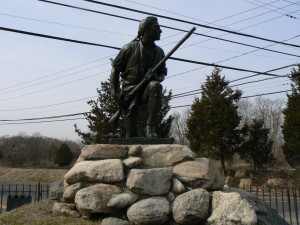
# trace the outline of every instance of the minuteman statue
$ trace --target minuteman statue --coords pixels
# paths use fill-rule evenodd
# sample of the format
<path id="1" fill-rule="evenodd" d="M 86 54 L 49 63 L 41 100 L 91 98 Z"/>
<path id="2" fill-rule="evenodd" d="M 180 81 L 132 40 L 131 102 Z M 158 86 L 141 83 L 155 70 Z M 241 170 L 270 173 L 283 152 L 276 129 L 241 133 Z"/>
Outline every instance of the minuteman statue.
<path id="1" fill-rule="evenodd" d="M 148 17 L 143 20 L 140 23 L 137 37 L 132 41 L 124 46 L 122 48 L 112 64 L 112 69 L 110 77 L 112 98 L 119 103 L 122 101 L 121 96 L 125 96 L 139 84 L 145 78 L 148 82 L 144 87 L 142 91 L 140 91 L 124 109 L 124 120 L 126 131 L 126 138 L 135 137 L 139 137 L 140 135 L 138 131 L 138 123 L 140 119 L 140 113 L 141 106 L 146 105 L 147 107 L 147 117 L 146 136 L 152 138 L 157 137 L 155 129 L 157 122 L 158 114 L 161 108 L 162 87 L 161 83 L 167 74 L 165 62 L 156 73 L 150 71 L 165 55 L 162 49 L 155 44 L 155 41 L 160 40 L 161 30 L 156 17 Z M 120 87 L 120 76 L 122 80 L 122 87 Z"/>

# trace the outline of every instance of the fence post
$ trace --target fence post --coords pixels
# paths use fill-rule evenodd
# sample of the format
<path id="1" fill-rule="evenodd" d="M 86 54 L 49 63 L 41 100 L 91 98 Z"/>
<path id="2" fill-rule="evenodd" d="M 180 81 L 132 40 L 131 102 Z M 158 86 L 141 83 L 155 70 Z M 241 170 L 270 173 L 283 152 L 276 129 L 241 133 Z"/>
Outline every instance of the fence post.
<path id="1" fill-rule="evenodd" d="M 0 214 L 2 213 L 2 209 L 3 199 L 3 192 L 4 184 L 2 184 L 1 195 L 1 201 Z"/>
<path id="2" fill-rule="evenodd" d="M 296 224 L 299 225 L 298 209 L 297 195 L 296 190 L 296 189 L 293 188 L 292 190 L 293 192 L 294 205 L 294 209 L 296 217 Z"/>
<path id="3" fill-rule="evenodd" d="M 269 203 L 272 208 L 271 195 L 271 190 L 270 186 L 268 190 L 269 198 Z"/>
<path id="4" fill-rule="evenodd" d="M 277 193 L 277 189 L 275 186 L 275 198 L 276 210 L 278 213 L 278 204 Z"/>
<path id="5" fill-rule="evenodd" d="M 38 184 L 38 197 L 37 201 L 40 201 L 40 193 L 41 189 L 40 182 Z"/>
<path id="6" fill-rule="evenodd" d="M 282 197 L 281 195 L 282 199 L 281 198 L 282 202 L 282 207 L 283 213 L 283 217 L 285 220 L 285 213 L 284 200 L 284 187 L 282 187 L 281 191 Z"/>
<path id="7" fill-rule="evenodd" d="M 47 200 L 49 197 L 49 184 L 47 184 Z"/>
<path id="8" fill-rule="evenodd" d="M 31 184 L 29 184 L 29 191 L 28 195 L 31 196 Z"/>
<path id="9" fill-rule="evenodd" d="M 287 188 L 287 192 L 288 202 L 289 214 L 290 220 L 290 224 L 292 224 L 293 223 L 292 219 L 291 210 L 291 203 L 290 196 L 290 192 L 289 188 Z"/>
<path id="10" fill-rule="evenodd" d="M 35 203 L 37 201 L 37 197 L 38 185 L 36 183 L 35 188 L 35 193 L 34 191 L 35 197 L 35 201 L 34 199 Z"/>

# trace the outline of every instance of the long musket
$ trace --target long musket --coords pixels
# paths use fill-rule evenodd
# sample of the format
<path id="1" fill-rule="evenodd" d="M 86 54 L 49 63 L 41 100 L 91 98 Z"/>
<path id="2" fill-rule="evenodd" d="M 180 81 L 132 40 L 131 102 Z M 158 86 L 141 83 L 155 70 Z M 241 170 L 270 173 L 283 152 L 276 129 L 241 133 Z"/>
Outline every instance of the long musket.
<path id="1" fill-rule="evenodd" d="M 120 116 L 121 116 L 124 110 L 124 105 L 129 105 L 129 104 L 134 98 L 142 89 L 142 88 L 150 81 L 144 78 L 129 94 L 125 96 L 123 100 L 124 104 L 120 105 L 118 111 L 113 115 L 109 121 L 110 124 L 114 126 L 116 126 Z M 154 68 L 150 69 L 150 72 L 155 73 L 159 70 L 161 66 L 165 63 L 178 48 L 189 38 L 196 29 L 194 26 L 173 48 Z"/>

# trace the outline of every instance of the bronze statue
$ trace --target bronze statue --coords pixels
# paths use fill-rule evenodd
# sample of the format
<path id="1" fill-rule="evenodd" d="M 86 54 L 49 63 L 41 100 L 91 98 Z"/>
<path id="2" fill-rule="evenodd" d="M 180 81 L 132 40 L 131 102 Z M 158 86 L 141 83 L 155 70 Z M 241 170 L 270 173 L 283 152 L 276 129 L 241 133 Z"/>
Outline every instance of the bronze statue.
<path id="1" fill-rule="evenodd" d="M 146 137 L 158 137 L 155 130 L 158 114 L 161 108 L 162 88 L 161 82 L 162 82 L 167 74 L 167 69 L 164 62 L 157 71 L 150 70 L 155 67 L 165 56 L 164 51 L 154 43 L 155 41 L 160 40 L 161 30 L 156 17 L 148 17 L 143 20 L 140 23 L 137 37 L 131 42 L 123 46 L 116 58 L 112 63 L 112 69 L 110 77 L 112 98 L 120 104 L 124 104 L 122 99 L 127 96 L 132 90 L 144 80 L 142 90 L 130 99 L 130 103 L 125 105 L 124 110 L 124 120 L 127 138 L 140 136 L 138 129 L 138 122 L 140 118 L 140 109 L 142 105 L 147 105 L 147 116 Z M 122 88 L 120 88 L 120 76 L 122 79 Z"/>
<path id="2" fill-rule="evenodd" d="M 140 119 L 140 109 L 142 105 L 147 105 L 147 115 L 146 136 L 152 138 L 157 137 L 155 127 L 158 121 L 157 120 L 158 114 L 161 108 L 162 88 L 161 82 L 162 82 L 167 74 L 166 62 L 171 56 L 192 34 L 197 29 L 194 27 L 180 40 L 166 56 L 161 48 L 155 45 L 155 41 L 160 40 L 160 34 L 162 33 L 156 17 L 150 16 L 141 21 L 140 23 L 137 37 L 131 42 L 123 46 L 116 58 L 112 63 L 112 69 L 110 77 L 111 87 L 111 93 L 115 101 L 118 103 L 119 107 L 118 111 L 114 114 L 110 120 L 110 124 L 115 125 L 123 112 L 127 138 L 140 136 L 138 129 L 138 123 Z M 122 88 L 120 88 L 120 76 L 122 79 Z"/>

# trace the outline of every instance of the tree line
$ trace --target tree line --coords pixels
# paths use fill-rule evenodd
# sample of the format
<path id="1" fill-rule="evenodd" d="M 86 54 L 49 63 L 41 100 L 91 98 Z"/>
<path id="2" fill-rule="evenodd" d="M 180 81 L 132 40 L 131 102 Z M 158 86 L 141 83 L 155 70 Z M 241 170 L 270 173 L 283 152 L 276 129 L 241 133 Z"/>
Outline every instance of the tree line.
<path id="1" fill-rule="evenodd" d="M 67 140 L 61 140 L 53 138 L 45 137 L 38 133 L 34 133 L 31 137 L 24 133 L 19 133 L 18 135 L 12 136 L 0 136 L 0 164 L 4 166 L 21 167 L 19 166 L 42 167 L 46 167 L 65 166 L 69 164 L 73 161 L 78 158 L 82 145 L 73 141 Z"/>

